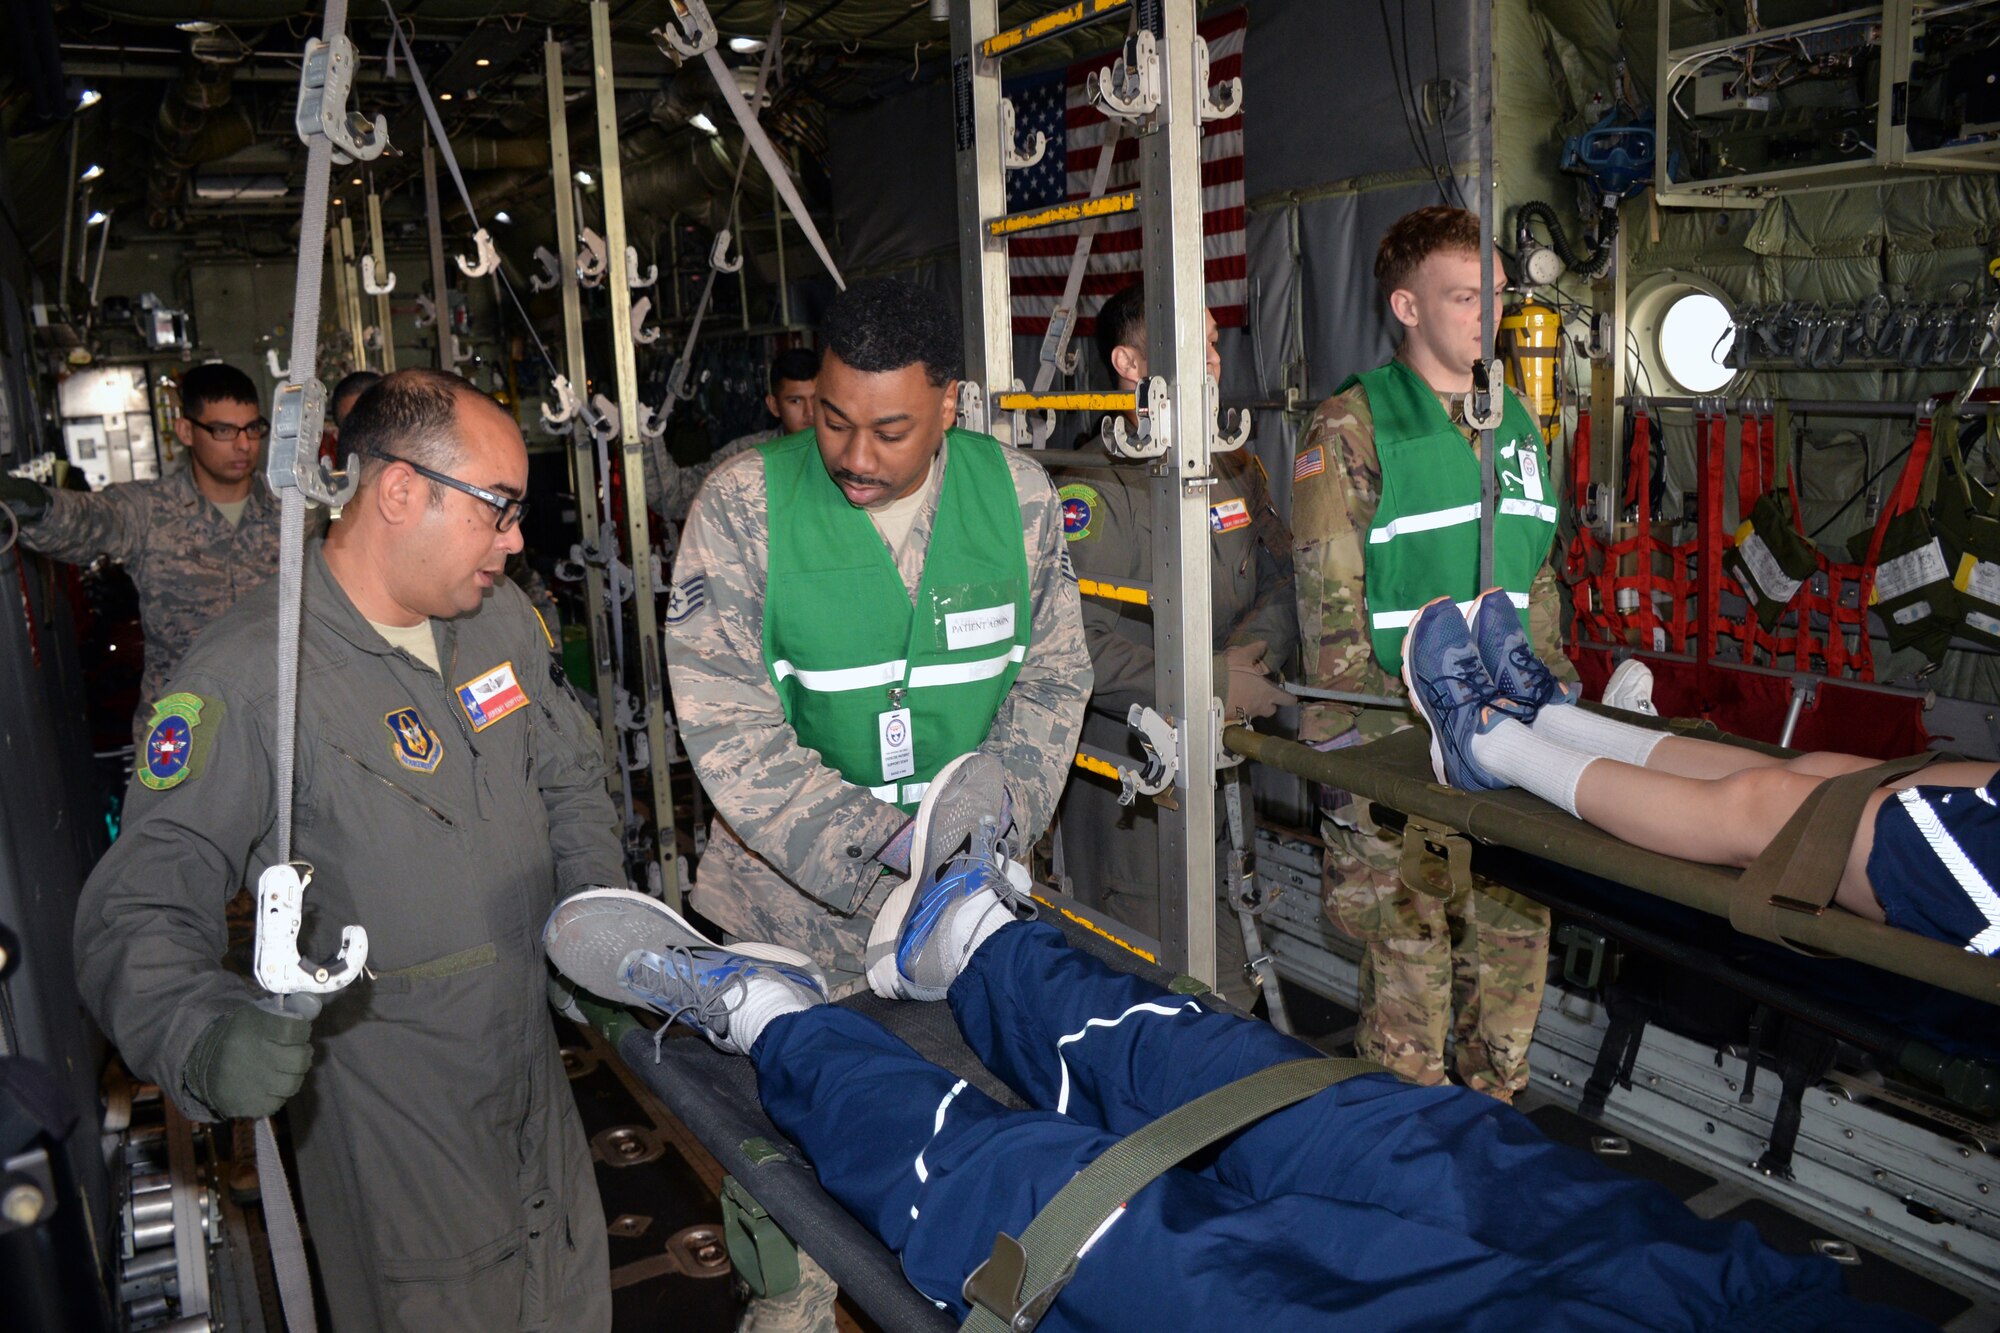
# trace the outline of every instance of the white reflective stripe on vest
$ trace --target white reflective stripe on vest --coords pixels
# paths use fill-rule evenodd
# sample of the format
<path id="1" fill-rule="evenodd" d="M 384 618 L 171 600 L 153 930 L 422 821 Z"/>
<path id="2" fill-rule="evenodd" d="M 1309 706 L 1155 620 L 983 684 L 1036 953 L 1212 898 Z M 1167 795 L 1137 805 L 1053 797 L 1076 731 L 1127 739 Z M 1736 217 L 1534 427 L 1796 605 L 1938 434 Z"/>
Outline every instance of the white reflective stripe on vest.
<path id="1" fill-rule="evenodd" d="M 773 675 L 778 682 L 793 676 L 806 689 L 821 693 L 842 692 L 879 686 L 900 684 L 907 669 L 907 661 L 902 659 L 881 663 L 842 669 L 820 670 L 799 668 L 789 661 L 782 659 L 773 664 Z"/>
<path id="2" fill-rule="evenodd" d="M 1415 621 L 1422 608 L 1415 610 L 1371 613 L 1370 620 L 1374 627 L 1384 629 L 1405 629 Z M 1527 610 L 1529 603 L 1527 594 L 1509 592 L 1509 599 L 1518 610 Z M 1473 601 L 1455 603 L 1462 615 L 1473 609 Z"/>
<path id="3" fill-rule="evenodd" d="M 1555 506 L 1517 497 L 1507 497 L 1500 501 L 1499 512 L 1504 515 L 1531 517 L 1552 524 L 1557 521 L 1557 511 Z"/>
<path id="4" fill-rule="evenodd" d="M 1400 535 L 1443 528 L 1478 521 L 1482 505 L 1475 503 L 1422 513 L 1401 515 L 1385 525 L 1372 528 L 1369 537 L 1370 544 L 1385 544 Z"/>
<path id="5" fill-rule="evenodd" d="M 916 668 L 910 674 L 909 685 L 914 688 L 975 682 L 1002 675 L 1011 665 L 1025 660 L 1026 646 L 1017 644 L 1007 652 L 993 657 L 966 662 L 929 665 Z"/>
<path id="6" fill-rule="evenodd" d="M 871 794 L 878 799 L 891 804 L 899 804 L 911 801 L 920 801 L 930 785 L 928 782 L 903 785 L 899 791 L 898 785 L 893 783 L 869 788 Z"/>

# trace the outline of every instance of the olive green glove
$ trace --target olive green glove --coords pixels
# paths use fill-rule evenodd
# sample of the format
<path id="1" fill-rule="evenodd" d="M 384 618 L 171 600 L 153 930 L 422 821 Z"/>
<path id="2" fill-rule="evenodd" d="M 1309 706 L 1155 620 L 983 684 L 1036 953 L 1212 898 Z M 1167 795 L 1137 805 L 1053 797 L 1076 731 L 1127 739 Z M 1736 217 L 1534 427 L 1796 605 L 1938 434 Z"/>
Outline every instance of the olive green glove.
<path id="1" fill-rule="evenodd" d="M 20 522 L 27 523 L 37 521 L 46 514 L 49 505 L 48 494 L 44 487 L 31 480 L 0 474 L 0 506 L 7 507 Z"/>
<path id="2" fill-rule="evenodd" d="M 298 1091 L 312 1062 L 311 1021 L 292 1014 L 277 1014 L 250 1002 L 212 1021 L 197 1038 L 182 1076 L 187 1091 L 219 1117 L 252 1119 L 270 1116 Z"/>

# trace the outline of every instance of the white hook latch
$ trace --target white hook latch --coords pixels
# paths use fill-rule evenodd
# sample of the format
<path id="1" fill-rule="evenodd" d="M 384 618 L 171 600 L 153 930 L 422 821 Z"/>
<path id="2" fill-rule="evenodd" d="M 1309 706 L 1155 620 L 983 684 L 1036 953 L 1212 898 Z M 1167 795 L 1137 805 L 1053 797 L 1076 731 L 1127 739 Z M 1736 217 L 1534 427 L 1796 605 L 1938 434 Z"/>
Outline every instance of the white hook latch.
<path id="1" fill-rule="evenodd" d="M 545 427 L 552 432 L 558 432 L 574 420 L 581 406 L 570 383 L 565 375 L 557 374 L 552 379 L 550 389 L 556 400 L 556 409 L 552 412 L 546 399 L 541 405 L 541 414 Z"/>
<path id="2" fill-rule="evenodd" d="M 1194 42 L 1195 78 L 1200 120 L 1205 123 L 1226 119 L 1239 113 L 1242 106 L 1243 85 L 1240 76 L 1228 79 L 1217 88 L 1211 84 L 1210 52 L 1207 41 L 1197 35 Z"/>
<path id="3" fill-rule="evenodd" d="M 670 0 L 671 21 L 652 31 L 655 43 L 677 64 L 715 48 L 718 37 L 717 30 L 703 0 Z"/>
<path id="4" fill-rule="evenodd" d="M 1005 169 L 1023 169 L 1039 163 L 1045 154 L 1047 146 L 1047 136 L 1041 131 L 1031 131 L 1032 147 L 1024 149 L 1019 146 L 1016 125 L 1016 110 L 1011 99 L 1003 96 L 999 103 L 1003 162 Z"/>
<path id="5" fill-rule="evenodd" d="M 1133 459 L 1151 459 L 1165 453 L 1171 441 L 1172 393 L 1163 377 L 1155 376 L 1147 378 L 1144 387 L 1144 406 L 1137 409 L 1137 430 L 1130 429 L 1123 415 L 1104 417 L 1102 425 L 1102 436 L 1109 451 L 1116 456 Z"/>
<path id="6" fill-rule="evenodd" d="M 628 289 L 642 289 L 652 286 L 657 279 L 658 273 L 657 265 L 650 265 L 645 268 L 643 276 L 640 271 L 639 257 L 636 247 L 628 245 L 625 250 L 626 264 L 626 278 Z"/>
<path id="7" fill-rule="evenodd" d="M 987 407 L 983 388 L 969 377 L 959 381 L 956 424 L 962 429 L 981 434 L 988 433 Z"/>
<path id="8" fill-rule="evenodd" d="M 370 296 L 382 296 L 392 293 L 396 285 L 396 274 L 389 273 L 379 282 L 373 254 L 365 254 L 360 259 L 360 265 L 363 289 Z"/>
<path id="9" fill-rule="evenodd" d="M 415 320 L 415 326 L 419 328 L 429 327 L 437 322 L 437 314 L 435 302 L 429 295 L 419 294 L 415 299 L 418 310 Z"/>
<path id="10" fill-rule="evenodd" d="M 304 965 L 297 949 L 304 889 L 311 881 L 313 867 L 301 861 L 268 867 L 258 878 L 257 917 L 254 939 L 253 973 L 260 986 L 275 995 L 284 996 L 303 992 L 319 996 L 340 991 L 362 973 L 369 953 L 366 929 L 358 924 L 343 927 L 340 947 L 331 966 L 322 964 Z"/>
<path id="11" fill-rule="evenodd" d="M 1214 413 L 1208 418 L 1209 446 L 1211 453 L 1233 452 L 1241 449 L 1250 437 L 1253 417 L 1248 409 L 1237 409 L 1234 429 L 1226 429 L 1222 424 L 1222 411 L 1219 387 L 1213 377 L 1204 375 L 1204 383 L 1208 403 L 1214 405 Z"/>
<path id="12" fill-rule="evenodd" d="M 584 228 L 579 238 L 582 247 L 576 259 L 576 270 L 579 281 L 585 286 L 594 288 L 601 284 L 608 269 L 608 250 L 605 240 L 590 228 Z"/>
<path id="13" fill-rule="evenodd" d="M 733 257 L 729 253 L 732 237 L 731 230 L 724 228 L 717 232 L 710 251 L 709 260 L 711 267 L 718 271 L 726 273 L 736 273 L 742 268 L 743 260 L 740 250 Z"/>
<path id="14" fill-rule="evenodd" d="M 477 258 L 470 262 L 463 256 L 454 256 L 458 268 L 467 277 L 480 277 L 492 274 L 499 266 L 500 258 L 487 229 L 482 227 L 475 232 L 473 240 L 477 250 Z"/>
<path id="15" fill-rule="evenodd" d="M 620 435 L 622 423 L 618 407 L 603 394 L 599 393 L 593 395 L 584 411 L 584 418 L 594 437 L 601 442 L 608 443 Z"/>
<path id="16" fill-rule="evenodd" d="M 639 410 L 637 430 L 642 439 L 653 442 L 657 442 L 664 437 L 668 425 L 670 414 L 663 409 L 657 411 L 641 402 Z"/>
<path id="17" fill-rule="evenodd" d="M 651 298 L 643 295 L 631 305 L 628 318 L 630 333 L 633 342 L 640 345 L 653 345 L 661 336 L 659 328 L 645 328 L 644 323 L 651 309 Z"/>
<path id="18" fill-rule="evenodd" d="M 286 364 L 281 364 L 276 348 L 267 348 L 265 356 L 267 367 L 271 375 L 275 380 L 289 380 L 289 372 Z"/>
<path id="19" fill-rule="evenodd" d="M 1160 105 L 1162 84 L 1160 60 L 1155 38 L 1150 30 L 1141 29 L 1125 46 L 1108 71 L 1094 71 L 1087 77 L 1086 95 L 1107 117 L 1135 123 L 1150 117 Z"/>
<path id="20" fill-rule="evenodd" d="M 560 272 L 556 256 L 544 246 L 537 245 L 533 257 L 540 271 L 530 275 L 531 289 L 536 292 L 548 291 L 560 285 Z"/>
<path id="21" fill-rule="evenodd" d="M 338 164 L 376 159 L 388 146 L 387 118 L 378 114 L 371 123 L 362 114 L 348 112 L 347 103 L 358 59 L 355 46 L 344 34 L 337 34 L 331 43 L 318 38 L 309 38 L 305 50 L 294 126 L 301 140 L 309 146 L 315 136 L 323 135 L 333 144 L 333 160 Z"/>

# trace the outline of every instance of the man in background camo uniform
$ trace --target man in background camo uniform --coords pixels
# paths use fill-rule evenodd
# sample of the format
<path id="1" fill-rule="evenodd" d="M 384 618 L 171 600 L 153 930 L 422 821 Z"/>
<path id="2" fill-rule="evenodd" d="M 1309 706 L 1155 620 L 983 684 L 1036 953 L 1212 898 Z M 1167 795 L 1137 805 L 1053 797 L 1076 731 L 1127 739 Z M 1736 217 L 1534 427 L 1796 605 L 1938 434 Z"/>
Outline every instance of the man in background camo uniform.
<path id="1" fill-rule="evenodd" d="M 834 999 L 863 988 L 869 930 L 887 894 L 908 873 L 913 814 L 930 777 L 949 760 L 977 748 L 1004 765 L 1023 846 L 1047 826 L 1070 766 L 1092 681 L 1074 574 L 1065 556 L 1059 499 L 1039 463 L 989 437 L 953 429 L 961 330 L 940 296 L 897 282 L 852 287 L 826 315 L 815 432 L 778 439 L 730 460 L 712 474 L 688 514 L 664 620 L 667 655 L 681 739 L 716 811 L 691 892 L 691 904 L 733 939 L 771 940 L 808 953 L 825 972 Z M 834 1285 L 803 1253 L 798 1289 L 753 1303 L 741 1328 L 832 1333 Z"/>
<path id="2" fill-rule="evenodd" d="M 1546 907 L 1484 880 L 1445 899 L 1404 886 L 1401 879 L 1402 837 L 1376 828 L 1365 800 L 1344 792 L 1321 790 L 1322 830 L 1327 845 L 1325 910 L 1336 926 L 1366 946 L 1360 972 L 1358 1051 L 1409 1079 L 1428 1084 L 1444 1083 L 1446 1034 L 1454 1040 L 1456 1081 L 1505 1101 L 1528 1084 L 1528 1053 L 1545 983 L 1549 921 Z M 1316 688 L 1401 697 L 1402 682 L 1377 656 L 1384 642 L 1369 613 L 1368 552 L 1391 544 L 1378 520 L 1385 495 L 1376 410 L 1362 381 L 1321 404 L 1298 446 L 1294 468 L 1294 554 L 1305 679 Z M 1479 436 L 1464 423 L 1463 400 L 1480 347 L 1478 221 L 1463 210 L 1431 208 L 1401 218 L 1384 238 L 1375 271 L 1404 335 L 1396 360 L 1440 402 L 1452 428 L 1477 453 Z M 1324 750 L 1362 743 L 1412 724 L 1408 712 L 1313 701 L 1303 709 L 1301 740 Z M 1560 647 L 1559 585 L 1544 563 L 1527 592 L 1529 630 L 1537 653 L 1556 670 L 1574 675 Z"/>
<path id="3" fill-rule="evenodd" d="M 143 735 L 163 686 L 202 628 L 276 573 L 280 506 L 258 472 L 268 428 L 254 384 L 242 371 L 218 362 L 188 369 L 180 385 L 182 413 L 174 432 L 187 456 L 187 467 L 153 480 L 118 483 L 98 492 L 70 492 L 0 475 L 0 501 L 21 521 L 21 546 L 61 561 L 83 564 L 105 556 L 123 564 L 138 590 L 145 659 L 134 737 Z"/>

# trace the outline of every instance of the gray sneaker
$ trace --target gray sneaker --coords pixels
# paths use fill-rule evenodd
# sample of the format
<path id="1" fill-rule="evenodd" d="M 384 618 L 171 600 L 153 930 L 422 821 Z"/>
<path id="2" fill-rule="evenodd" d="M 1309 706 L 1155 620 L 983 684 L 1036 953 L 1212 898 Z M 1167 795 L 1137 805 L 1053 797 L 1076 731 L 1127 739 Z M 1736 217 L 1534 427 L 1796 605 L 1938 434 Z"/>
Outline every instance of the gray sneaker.
<path id="1" fill-rule="evenodd" d="M 593 887 L 559 901 L 544 927 L 543 938 L 548 958 L 573 984 L 604 1000 L 629 1005 L 634 997 L 621 980 L 621 967 L 628 955 L 641 949 L 664 955 L 674 949 L 715 950 L 722 949 L 661 901 L 628 889 Z M 747 957 L 817 973 L 809 956 L 775 945 L 745 943 L 733 950 Z"/>
<path id="2" fill-rule="evenodd" d="M 636 948 L 620 963 L 620 983 L 629 994 L 672 1021 L 684 1022 L 702 1032 L 715 1047 L 733 1054 L 748 1054 L 767 1021 L 780 1013 L 794 1012 L 826 1003 L 825 985 L 816 970 L 761 959 L 746 951 L 750 948 L 769 950 L 775 946 L 740 947 L 672 947 L 663 954 Z"/>

